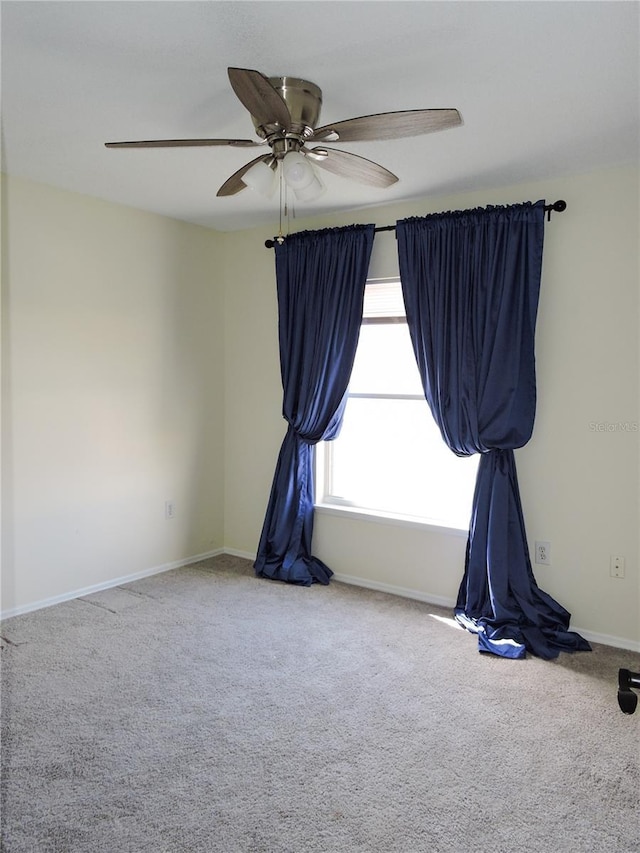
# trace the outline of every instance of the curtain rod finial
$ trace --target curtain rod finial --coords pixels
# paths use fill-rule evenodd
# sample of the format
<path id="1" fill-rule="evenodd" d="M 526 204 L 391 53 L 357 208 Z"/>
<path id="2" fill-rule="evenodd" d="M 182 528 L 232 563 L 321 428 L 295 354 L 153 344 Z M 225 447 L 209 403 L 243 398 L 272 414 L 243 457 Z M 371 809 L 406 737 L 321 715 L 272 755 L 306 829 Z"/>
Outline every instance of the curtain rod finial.
<path id="1" fill-rule="evenodd" d="M 552 212 L 562 212 L 567 209 L 567 204 L 565 200 L 560 199 L 553 203 L 544 205 L 544 210 L 547 214 L 547 221 L 551 222 L 551 216 Z"/>

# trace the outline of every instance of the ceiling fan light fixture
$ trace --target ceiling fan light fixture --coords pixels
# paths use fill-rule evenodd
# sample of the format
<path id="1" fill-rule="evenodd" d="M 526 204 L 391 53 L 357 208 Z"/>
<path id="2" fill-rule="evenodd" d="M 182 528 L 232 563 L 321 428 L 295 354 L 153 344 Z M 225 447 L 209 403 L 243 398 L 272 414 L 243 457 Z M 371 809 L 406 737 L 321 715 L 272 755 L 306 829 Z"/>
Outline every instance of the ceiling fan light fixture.
<path id="1" fill-rule="evenodd" d="M 242 177 L 242 182 L 266 198 L 270 198 L 274 195 L 277 185 L 277 172 L 270 167 L 265 161 L 260 161 L 250 168 Z"/>

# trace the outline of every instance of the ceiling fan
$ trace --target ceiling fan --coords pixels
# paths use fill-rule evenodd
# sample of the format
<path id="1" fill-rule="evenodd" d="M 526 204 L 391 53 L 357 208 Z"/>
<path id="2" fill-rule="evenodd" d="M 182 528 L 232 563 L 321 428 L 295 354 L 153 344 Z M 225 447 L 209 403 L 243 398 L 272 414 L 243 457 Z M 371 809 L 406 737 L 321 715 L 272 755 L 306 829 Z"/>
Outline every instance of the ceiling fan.
<path id="1" fill-rule="evenodd" d="M 348 119 L 317 127 L 322 104 L 322 92 L 315 83 L 292 77 L 267 77 L 257 70 L 230 67 L 227 72 L 234 92 L 251 116 L 259 141 L 244 139 L 177 139 L 113 142 L 104 143 L 109 148 L 143 148 L 211 146 L 258 147 L 268 145 L 270 150 L 247 163 L 230 176 L 218 190 L 217 196 L 232 196 L 250 185 L 267 195 L 275 186 L 278 164 L 282 161 L 284 180 L 300 200 L 310 200 L 318 195 L 319 182 L 311 163 L 329 172 L 375 187 L 387 187 L 399 180 L 397 176 L 379 164 L 349 152 L 327 146 L 337 142 L 343 143 L 404 138 L 448 129 L 463 124 L 457 109 L 425 109 L 388 112 Z M 321 143 L 314 147 L 308 147 L 310 143 Z"/>

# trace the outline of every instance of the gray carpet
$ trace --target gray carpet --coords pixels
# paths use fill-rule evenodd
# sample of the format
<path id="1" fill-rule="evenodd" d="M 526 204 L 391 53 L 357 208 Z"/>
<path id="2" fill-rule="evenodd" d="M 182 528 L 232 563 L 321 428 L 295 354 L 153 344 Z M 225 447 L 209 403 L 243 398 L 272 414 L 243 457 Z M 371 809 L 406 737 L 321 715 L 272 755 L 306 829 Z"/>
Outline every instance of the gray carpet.
<path id="1" fill-rule="evenodd" d="M 448 610 L 334 582 L 328 587 L 298 588 L 254 578 L 249 561 L 224 556 L 8 620 L 2 626 L 2 850 L 6 853 L 380 853 L 462 853 L 467 850 L 500 853 L 623 853 L 640 850 L 640 714 L 622 715 L 616 701 L 617 669 L 640 670 L 640 655 L 597 645 L 591 654 L 563 655 L 553 663 L 533 658 L 511 661 L 478 654 L 476 638 L 451 624 Z"/>

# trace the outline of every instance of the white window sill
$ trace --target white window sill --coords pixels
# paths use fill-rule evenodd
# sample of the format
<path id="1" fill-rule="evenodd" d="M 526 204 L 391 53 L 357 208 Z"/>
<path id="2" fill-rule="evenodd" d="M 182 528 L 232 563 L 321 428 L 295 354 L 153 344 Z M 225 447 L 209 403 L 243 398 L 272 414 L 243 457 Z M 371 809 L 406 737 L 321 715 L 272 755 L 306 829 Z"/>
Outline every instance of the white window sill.
<path id="1" fill-rule="evenodd" d="M 358 507 L 326 503 L 317 503 L 314 510 L 321 515 L 331 515 L 341 517 L 347 517 L 368 522 L 394 526 L 415 528 L 464 538 L 468 538 L 468 529 L 444 525 L 438 522 L 414 517 L 382 512 L 378 510 L 371 510 Z"/>

